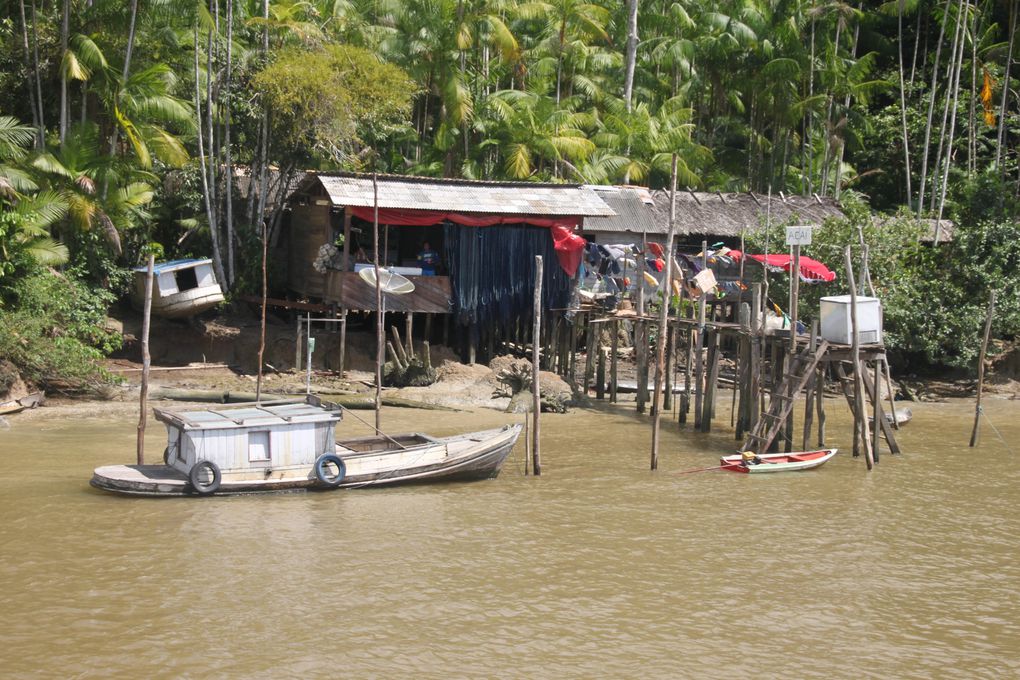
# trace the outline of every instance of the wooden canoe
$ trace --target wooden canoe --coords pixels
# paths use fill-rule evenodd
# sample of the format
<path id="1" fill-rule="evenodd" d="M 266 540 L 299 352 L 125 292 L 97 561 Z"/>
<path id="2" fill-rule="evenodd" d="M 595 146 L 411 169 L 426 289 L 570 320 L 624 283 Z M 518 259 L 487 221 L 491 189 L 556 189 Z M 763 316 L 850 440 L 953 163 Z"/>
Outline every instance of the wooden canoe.
<path id="1" fill-rule="evenodd" d="M 522 427 L 518 424 L 495 429 L 441 438 L 416 433 L 389 437 L 375 436 L 337 441 L 335 450 L 346 466 L 346 474 L 337 489 L 441 481 L 475 480 L 496 477 L 519 437 Z M 96 469 L 90 482 L 93 487 L 123 494 L 149 496 L 182 496 L 195 495 L 186 474 L 165 465 L 110 465 Z M 298 469 L 277 469 L 267 475 L 232 477 L 225 473 L 216 495 L 244 494 L 269 491 L 306 490 L 321 488 L 308 465 Z"/>
<path id="2" fill-rule="evenodd" d="M 43 392 L 35 392 L 19 399 L 11 400 L 6 402 L 0 403 L 0 415 L 6 415 L 15 414 L 27 409 L 32 409 L 45 403 L 45 397 Z"/>
<path id="3" fill-rule="evenodd" d="M 744 466 L 741 455 L 724 456 L 720 460 L 722 469 L 743 473 L 768 473 L 805 470 L 820 467 L 837 453 L 837 449 L 824 449 L 819 451 L 765 454 L 760 456 L 761 462 L 755 465 Z"/>

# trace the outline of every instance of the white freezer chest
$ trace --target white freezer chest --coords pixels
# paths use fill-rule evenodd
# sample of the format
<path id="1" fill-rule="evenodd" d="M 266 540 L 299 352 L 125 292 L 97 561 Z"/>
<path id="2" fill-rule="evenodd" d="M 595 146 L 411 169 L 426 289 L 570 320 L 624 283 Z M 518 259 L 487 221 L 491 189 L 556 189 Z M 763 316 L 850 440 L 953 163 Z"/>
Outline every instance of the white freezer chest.
<path id="1" fill-rule="evenodd" d="M 820 328 L 821 336 L 830 342 L 848 345 L 852 344 L 851 329 L 851 295 L 821 297 L 820 304 Z M 871 297 L 857 296 L 857 307 L 858 335 L 861 344 L 877 344 L 882 342 L 882 316 L 880 299 Z"/>

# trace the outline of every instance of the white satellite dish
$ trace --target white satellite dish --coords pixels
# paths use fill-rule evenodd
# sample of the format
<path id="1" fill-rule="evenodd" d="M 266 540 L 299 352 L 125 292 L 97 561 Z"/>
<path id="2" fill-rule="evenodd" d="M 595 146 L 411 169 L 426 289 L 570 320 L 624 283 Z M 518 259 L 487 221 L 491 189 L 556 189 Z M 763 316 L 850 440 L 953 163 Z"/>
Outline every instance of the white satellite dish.
<path id="1" fill-rule="evenodd" d="M 409 294 L 415 290 L 415 284 L 402 275 L 390 271 L 379 266 L 379 285 L 383 293 L 399 295 Z M 357 272 L 360 278 L 373 288 L 375 288 L 377 284 L 376 280 L 375 267 L 366 267 Z"/>

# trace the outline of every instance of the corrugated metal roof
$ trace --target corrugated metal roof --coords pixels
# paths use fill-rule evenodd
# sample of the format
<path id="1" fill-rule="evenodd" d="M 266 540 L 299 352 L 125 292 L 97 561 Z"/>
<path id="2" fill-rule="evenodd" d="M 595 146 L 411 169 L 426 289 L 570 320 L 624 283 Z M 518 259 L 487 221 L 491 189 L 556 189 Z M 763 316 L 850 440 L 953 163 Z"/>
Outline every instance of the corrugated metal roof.
<path id="1" fill-rule="evenodd" d="M 176 271 L 182 269 L 195 267 L 200 264 L 206 264 L 211 263 L 211 259 L 181 259 L 155 264 L 154 267 L 154 275 Z M 147 273 L 147 265 L 133 268 L 133 271 Z"/>
<path id="2" fill-rule="evenodd" d="M 613 211 L 592 190 L 578 185 L 564 184 L 544 184 L 521 182 L 490 182 L 383 175 L 378 177 L 378 206 L 385 209 L 413 209 L 493 214 L 571 216 L 613 216 Z M 312 176 L 312 180 L 320 182 L 335 206 L 372 207 L 374 203 L 372 179 L 371 175 L 344 173 L 321 173 Z"/>
<path id="3" fill-rule="evenodd" d="M 587 186 L 605 203 L 615 212 L 616 216 L 602 217 L 590 217 L 584 220 L 583 232 L 626 232 L 636 234 L 666 234 L 668 230 L 668 220 L 664 223 L 657 220 L 654 200 L 650 192 L 643 187 Z"/>
<path id="4" fill-rule="evenodd" d="M 306 403 L 292 403 L 280 405 L 264 405 L 260 407 L 227 408 L 177 412 L 163 411 L 156 408 L 157 418 L 171 421 L 187 430 L 196 429 L 211 430 L 230 429 L 244 427 L 268 427 L 299 423 L 308 423 L 338 421 L 341 417 L 340 412 Z"/>

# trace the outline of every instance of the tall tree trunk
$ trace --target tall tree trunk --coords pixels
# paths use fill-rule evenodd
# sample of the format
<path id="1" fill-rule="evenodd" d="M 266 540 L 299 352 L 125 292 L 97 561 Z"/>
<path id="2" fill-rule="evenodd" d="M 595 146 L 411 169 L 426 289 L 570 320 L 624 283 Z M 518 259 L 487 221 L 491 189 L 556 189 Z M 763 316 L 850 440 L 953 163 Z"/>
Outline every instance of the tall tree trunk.
<path id="1" fill-rule="evenodd" d="M 264 228 L 265 210 L 268 179 L 268 167 L 269 163 L 268 152 L 269 122 L 269 112 L 266 103 L 262 102 L 263 111 L 260 127 L 260 159 L 258 183 L 258 208 L 256 214 L 255 224 L 260 229 Z M 263 28 L 262 43 L 262 55 L 264 60 L 268 60 L 269 42 L 268 24 Z M 264 19 L 268 22 L 269 10 L 269 0 L 263 0 L 262 10 Z M 255 176 L 251 176 L 250 182 L 254 182 Z"/>
<path id="2" fill-rule="evenodd" d="M 932 68 L 932 77 L 929 92 L 929 103 L 924 142 L 922 150 L 922 164 L 920 181 L 918 190 L 917 217 L 923 216 L 924 199 L 927 179 L 928 160 L 930 152 L 931 124 L 934 112 L 935 94 L 938 78 L 938 68 L 940 60 L 946 20 L 952 0 L 947 0 L 943 12 L 943 20 L 939 22 L 940 28 L 935 57 L 935 62 Z"/>
<path id="3" fill-rule="evenodd" d="M 897 4 L 898 10 L 898 44 L 899 72 L 901 124 L 904 158 L 904 170 L 906 189 L 906 201 L 908 205 L 912 200 L 910 148 L 906 114 L 906 94 L 903 52 L 903 5 L 906 0 L 898 0 Z"/>
<path id="4" fill-rule="evenodd" d="M 43 147 L 44 131 L 41 121 L 40 113 L 37 107 L 35 92 L 35 82 L 34 78 L 38 75 L 37 71 L 30 71 L 31 75 L 26 79 L 33 126 L 36 130 L 35 141 L 35 146 L 40 149 Z M 32 59 L 24 0 L 20 0 L 19 4 L 25 64 L 26 68 L 32 63 Z"/>
<path id="5" fill-rule="evenodd" d="M 32 21 L 33 49 L 33 69 L 35 74 L 36 94 L 37 104 L 39 115 L 39 148 L 43 149 L 45 145 L 45 120 L 42 94 L 39 53 L 38 45 L 39 41 L 38 37 L 37 14 L 35 1 L 33 0 L 31 5 Z"/>
<path id="6" fill-rule="evenodd" d="M 218 170 L 217 166 L 218 152 L 214 128 L 213 85 L 215 74 L 213 59 L 214 41 L 214 29 L 218 34 L 218 29 L 210 28 L 207 33 L 207 41 L 206 68 L 207 72 L 206 93 L 206 122 L 208 151 L 207 155 L 208 173 L 208 188 L 211 210 L 210 231 L 216 233 L 218 240 L 220 233 L 218 190 Z M 223 277 L 222 284 L 229 287 L 229 279 Z M 210 11 L 216 11 L 218 7 L 214 8 L 210 1 Z"/>
<path id="7" fill-rule="evenodd" d="M 625 98 L 627 113 L 631 112 L 632 104 L 633 83 L 636 65 L 636 55 L 638 40 L 638 0 L 627 0 L 628 20 L 628 30 L 626 46 L 626 66 L 624 98 Z"/>
<path id="8" fill-rule="evenodd" d="M 959 0 L 951 48 L 946 71 L 946 82 L 942 121 L 939 130 L 939 142 L 935 159 L 932 181 L 931 204 L 934 209 L 936 203 L 936 199 L 941 193 L 941 181 L 944 158 L 942 153 L 945 149 L 947 157 L 951 154 L 952 148 L 946 149 L 946 137 L 945 132 L 951 109 L 955 120 L 955 106 L 953 108 L 954 82 L 957 78 L 962 59 L 962 42 L 961 35 L 963 23 L 963 7 L 965 0 Z"/>
<path id="9" fill-rule="evenodd" d="M 206 168 L 203 135 L 203 125 L 201 103 L 201 85 L 200 80 L 199 57 L 198 26 L 194 30 L 194 78 L 195 84 L 194 103 L 197 122 L 196 129 L 197 143 L 199 155 L 199 166 L 202 183 L 202 190 L 205 209 L 211 237 L 213 263 L 217 278 L 222 283 L 226 282 L 223 269 L 217 230 L 215 226 L 215 219 L 208 177 Z"/>
<path id="10" fill-rule="evenodd" d="M 559 105 L 561 100 L 561 82 L 563 55 L 565 44 L 566 18 L 564 17 L 561 22 L 559 33 L 557 56 L 556 85 L 556 104 Z"/>
<path id="11" fill-rule="evenodd" d="M 1002 162 L 1002 149 L 1004 141 L 1005 125 L 1007 110 L 1011 67 L 1013 59 L 1014 49 L 1017 33 L 1017 17 L 1020 12 L 1020 3 L 1014 2 L 1012 14 L 1009 45 L 1004 73 L 997 137 L 995 162 L 995 166 L 1000 172 L 1002 179 L 1006 178 L 1006 170 Z"/>
<path id="12" fill-rule="evenodd" d="M 121 81 L 119 89 L 126 88 L 129 75 L 133 49 L 133 43 L 135 38 L 138 0 L 131 0 L 129 30 Z M 109 156 L 115 156 L 119 133 L 119 129 L 115 122 L 111 138 Z M 105 197 L 107 185 L 104 180 L 103 196 Z M 117 96 L 119 100 L 119 90 Z"/>
<path id="13" fill-rule="evenodd" d="M 230 132 L 231 112 L 230 95 L 231 91 L 232 65 L 232 48 L 233 0 L 226 0 L 226 22 L 227 26 L 226 43 L 226 69 L 224 79 L 223 111 L 224 123 L 225 175 L 225 206 L 227 249 L 227 271 L 229 280 L 228 284 L 231 288 L 235 282 L 234 235 L 232 182 L 233 172 Z"/>
<path id="14" fill-rule="evenodd" d="M 842 175 L 842 169 L 845 151 L 846 131 L 845 125 L 843 131 L 839 145 L 839 151 L 836 163 L 834 187 L 834 197 L 838 200 L 841 191 Z M 855 26 L 853 41 L 851 49 L 851 60 L 856 59 L 856 54 L 858 46 L 860 29 L 860 24 L 859 20 Z M 848 112 L 850 104 L 851 98 L 849 87 L 844 98 L 844 111 Z M 858 12 L 860 13 L 862 7 L 862 3 L 858 3 Z"/>
<path id="15" fill-rule="evenodd" d="M 963 16 L 964 6 L 964 0 L 961 0 L 959 8 L 960 15 L 958 19 L 961 34 L 954 79 L 951 84 L 953 97 L 952 102 L 952 112 L 944 164 L 944 170 L 941 182 L 941 188 L 936 219 L 936 228 L 934 242 L 936 246 L 939 242 L 941 237 L 941 224 L 946 196 L 948 180 L 953 154 L 953 144 L 955 133 L 959 95 L 959 86 L 963 63 L 963 58 L 965 46 L 962 33 L 964 22 Z"/>
<path id="16" fill-rule="evenodd" d="M 807 123 L 806 127 L 807 131 L 803 142 L 808 150 L 807 183 L 807 194 L 813 193 L 813 120 L 809 109 L 806 109 L 805 114 Z M 810 41 L 809 90 L 809 100 L 813 98 L 815 63 L 815 33 L 816 21 L 813 15 L 811 20 Z"/>
<path id="17" fill-rule="evenodd" d="M 60 108 L 59 141 L 62 148 L 64 144 L 69 122 L 69 108 L 67 78 L 66 72 L 61 62 L 60 75 Z M 69 24 L 70 0 L 64 0 L 62 4 L 62 13 L 60 38 L 61 46 L 61 61 L 67 53 L 69 36 Z"/>

